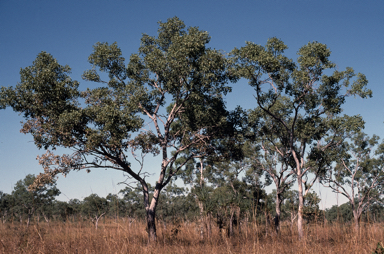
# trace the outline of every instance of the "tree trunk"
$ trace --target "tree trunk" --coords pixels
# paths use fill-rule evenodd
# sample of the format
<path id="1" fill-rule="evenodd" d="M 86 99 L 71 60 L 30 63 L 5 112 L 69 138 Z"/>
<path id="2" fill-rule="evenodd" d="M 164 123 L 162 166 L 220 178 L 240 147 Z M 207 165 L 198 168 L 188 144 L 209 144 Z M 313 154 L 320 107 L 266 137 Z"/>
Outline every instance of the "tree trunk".
<path id="1" fill-rule="evenodd" d="M 200 211 L 200 237 L 202 241 L 204 238 L 204 214 L 203 216 L 204 212 L 204 209 L 202 201 L 197 200 Z"/>
<path id="2" fill-rule="evenodd" d="M 265 237 L 267 237 L 269 233 L 270 221 L 269 211 L 268 213 L 266 209 L 264 212 L 265 216 L 265 220 L 266 224 L 265 223 L 265 228 L 266 234 L 265 232 Z"/>
<path id="3" fill-rule="evenodd" d="M 298 185 L 299 204 L 298 215 L 298 229 L 299 239 L 302 239 L 304 235 L 303 228 L 303 215 L 304 203 L 303 190 L 302 181 L 301 172 L 299 172 L 297 177 Z"/>
<path id="4" fill-rule="evenodd" d="M 149 243 L 153 243 L 157 241 L 156 227 L 155 220 L 155 210 L 153 209 L 148 209 L 147 212 L 147 221 L 148 237 L 148 241 Z"/>
<path id="5" fill-rule="evenodd" d="M 2 217 L 2 222 L 3 224 L 7 221 L 6 220 L 7 211 L 5 211 Z"/>
<path id="6" fill-rule="evenodd" d="M 228 236 L 231 237 L 233 236 L 233 224 L 234 214 L 234 210 L 232 207 L 230 210 L 230 218 L 228 232 Z"/>
<path id="7" fill-rule="evenodd" d="M 355 226 L 355 230 L 356 234 L 359 234 L 360 224 L 360 216 L 361 218 L 360 214 L 361 215 L 358 211 L 354 210 L 353 209 L 354 222 Z"/>
<path id="8" fill-rule="evenodd" d="M 28 213 L 27 223 L 27 227 L 29 227 L 31 215 L 32 214 Z"/>
<path id="9" fill-rule="evenodd" d="M 208 240 L 210 238 L 212 233 L 210 232 L 212 231 L 211 226 L 211 215 L 212 217 L 211 213 L 208 213 L 206 216 L 206 222 L 207 232 L 207 236 Z"/>
<path id="10" fill-rule="evenodd" d="M 297 215 L 297 213 L 295 217 L 294 212 L 295 211 L 291 211 L 291 232 L 293 235 L 293 229 L 294 221 Z"/>
<path id="11" fill-rule="evenodd" d="M 197 199 L 198 204 L 200 211 L 200 237 L 202 241 L 204 238 L 204 209 L 203 202 Z M 203 172 L 204 174 L 204 169 L 203 158 L 200 158 L 200 188 L 204 188 L 204 177 Z"/>
<path id="12" fill-rule="evenodd" d="M 237 221 L 236 226 L 237 226 L 239 235 L 241 234 L 241 227 L 240 218 L 240 214 L 241 210 L 240 207 L 236 207 L 236 217 Z"/>
<path id="13" fill-rule="evenodd" d="M 30 219 L 32 218 L 32 215 L 34 211 L 34 209 L 29 209 L 28 211 L 27 226 L 28 227 L 30 223 Z"/>
<path id="14" fill-rule="evenodd" d="M 96 230 L 98 229 L 98 222 L 103 215 L 105 215 L 105 212 L 103 213 L 99 216 L 96 215 L 94 219 L 94 222 Z"/>
<path id="15" fill-rule="evenodd" d="M 277 235 L 279 235 L 280 231 L 280 225 L 281 209 L 281 199 L 280 194 L 276 193 L 276 214 L 274 220 L 275 230 Z"/>
<path id="16" fill-rule="evenodd" d="M 147 191 L 144 191 L 144 199 L 146 210 L 147 227 L 148 233 L 148 243 L 153 243 L 157 241 L 156 226 L 155 222 L 156 216 L 156 209 L 158 202 L 160 194 L 161 188 L 157 185 L 154 192 L 153 197 L 150 204 L 149 203 L 149 198 L 148 191 L 147 186 L 144 187 Z"/>

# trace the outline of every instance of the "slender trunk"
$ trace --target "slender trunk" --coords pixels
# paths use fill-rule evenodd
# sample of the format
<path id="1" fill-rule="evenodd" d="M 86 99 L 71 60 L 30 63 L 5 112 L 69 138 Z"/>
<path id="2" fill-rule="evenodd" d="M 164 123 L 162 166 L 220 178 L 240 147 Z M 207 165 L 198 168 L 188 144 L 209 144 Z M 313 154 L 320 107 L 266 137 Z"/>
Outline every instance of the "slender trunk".
<path id="1" fill-rule="evenodd" d="M 200 211 L 200 237 L 202 241 L 204 238 L 204 219 L 203 212 L 204 214 L 204 209 L 202 201 L 197 200 Z"/>
<path id="2" fill-rule="evenodd" d="M 7 221 L 6 220 L 7 211 L 5 211 L 2 217 L 2 222 L 3 224 Z"/>
<path id="3" fill-rule="evenodd" d="M 291 211 L 291 232 L 293 235 L 293 230 L 294 220 L 296 216 L 294 216 L 294 211 Z"/>
<path id="4" fill-rule="evenodd" d="M 197 200 L 200 211 L 200 237 L 202 241 L 204 238 L 204 219 L 205 221 L 204 214 L 204 206 L 202 201 L 198 200 L 198 197 Z M 203 173 L 204 169 L 203 158 L 200 158 L 200 188 L 203 189 L 204 187 L 204 177 Z"/>
<path id="5" fill-rule="evenodd" d="M 211 236 L 211 230 L 212 232 L 211 227 L 211 215 L 212 217 L 211 213 L 209 213 L 206 215 L 206 219 L 207 235 L 208 240 Z"/>
<path id="6" fill-rule="evenodd" d="M 245 230 L 246 238 L 248 238 L 248 227 L 249 217 L 249 213 L 248 211 L 245 215 Z"/>
<path id="7" fill-rule="evenodd" d="M 233 236 L 233 224 L 234 214 L 234 210 L 232 207 L 230 210 L 230 216 L 228 236 L 231 237 Z"/>
<path id="8" fill-rule="evenodd" d="M 27 224 L 27 228 L 29 226 L 31 217 L 32 217 L 33 209 L 30 209 L 28 212 Z"/>
<path id="9" fill-rule="evenodd" d="M 269 233 L 270 222 L 269 211 L 268 213 L 266 209 L 264 212 L 265 216 L 265 223 L 266 221 L 265 230 L 266 230 L 265 237 L 267 237 Z"/>
<path id="10" fill-rule="evenodd" d="M 43 215 L 44 219 L 48 224 L 49 222 L 49 221 L 48 217 L 44 214 Z"/>
<path id="11" fill-rule="evenodd" d="M 219 212 L 216 214 L 217 218 L 217 224 L 219 228 L 219 233 L 220 231 L 221 236 L 224 236 L 224 222 L 223 217 Z"/>
<path id="12" fill-rule="evenodd" d="M 96 231 L 98 228 L 98 222 L 102 216 L 106 214 L 105 212 L 103 213 L 102 214 L 98 216 L 96 215 L 94 220 Z"/>
<path id="13" fill-rule="evenodd" d="M 240 217 L 240 211 L 241 213 L 240 207 L 236 207 L 236 217 L 237 221 L 236 226 L 237 226 L 239 235 L 241 234 L 241 230 Z"/>
<path id="14" fill-rule="evenodd" d="M 300 170 L 297 175 L 298 187 L 299 202 L 298 217 L 298 229 L 299 239 L 302 239 L 304 235 L 303 228 L 303 216 L 304 200 L 303 193 L 302 178 Z"/>
<path id="15" fill-rule="evenodd" d="M 280 225 L 281 209 L 281 196 L 277 191 L 276 196 L 276 214 L 274 220 L 275 230 L 277 235 L 279 235 L 280 231 Z"/>

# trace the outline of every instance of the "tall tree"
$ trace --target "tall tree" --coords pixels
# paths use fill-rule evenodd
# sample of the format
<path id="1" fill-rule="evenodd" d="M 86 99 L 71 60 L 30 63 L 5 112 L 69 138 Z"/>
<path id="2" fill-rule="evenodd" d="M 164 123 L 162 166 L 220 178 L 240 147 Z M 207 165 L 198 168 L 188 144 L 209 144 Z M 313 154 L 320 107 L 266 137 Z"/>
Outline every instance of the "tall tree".
<path id="1" fill-rule="evenodd" d="M 348 199 L 353 215 L 356 232 L 359 232 L 359 224 L 362 213 L 375 203 L 382 200 L 384 196 L 384 174 L 383 170 L 384 166 L 384 143 L 381 143 L 375 152 L 374 148 L 378 145 L 379 137 L 375 135 L 370 137 L 363 133 L 359 132 L 352 136 L 350 140 L 345 141 L 342 147 L 334 154 L 336 163 L 335 166 L 330 167 L 326 174 L 321 178 L 323 185 L 331 188 L 334 192 L 339 193 Z"/>
<path id="2" fill-rule="evenodd" d="M 22 129 L 24 133 L 31 133 L 38 147 L 42 148 L 69 147 L 76 151 L 72 154 L 59 156 L 49 151 L 39 158 L 45 172 L 38 176 L 34 186 L 37 186 L 51 180 L 59 173 L 67 174 L 71 169 L 110 168 L 123 171 L 140 183 L 142 187 L 149 237 L 149 241 L 156 241 L 155 215 L 161 191 L 187 162 L 202 151 L 209 150 L 209 141 L 214 134 L 223 129 L 217 128 L 226 122 L 228 114 L 222 97 L 231 90 L 226 84 L 228 80 L 226 71 L 227 61 L 221 52 L 207 47 L 210 40 L 208 33 L 195 27 L 185 28 L 184 23 L 176 17 L 159 23 L 158 37 L 143 35 L 138 53 L 131 55 L 129 63 L 125 66 L 125 60 L 117 44 L 97 43 L 89 59 L 94 68 L 83 73 L 83 79 L 99 83 L 100 87 L 80 92 L 78 89 L 79 83 L 70 79 L 68 66 L 62 66 L 50 55 L 44 52 L 40 53 L 32 66 L 21 70 L 21 82 L 14 88 L 2 88 L 1 97 L 15 110 L 23 113 L 27 120 Z M 161 156 L 162 161 L 158 169 L 158 179 L 154 185 L 153 196 L 150 200 L 148 184 L 142 169 L 135 170 L 130 166 L 134 158 L 128 158 L 129 154 L 134 155 L 140 150 L 144 153 L 151 153 Z M 181 164 L 174 163 L 186 149 L 190 151 Z M 107 72 L 107 81 L 103 81 L 99 72 Z M 143 126 L 146 120 L 152 124 Z"/>
<path id="3" fill-rule="evenodd" d="M 345 138 L 343 134 L 348 133 L 350 129 L 360 129 L 363 125 L 363 120 L 359 117 L 340 116 L 345 98 L 351 95 L 358 95 L 364 98 L 371 96 L 371 91 L 366 89 L 367 81 L 363 74 L 355 74 L 352 68 L 348 68 L 344 71 L 335 71 L 329 75 L 328 69 L 333 69 L 336 65 L 329 60 L 331 51 L 325 45 L 318 42 L 311 42 L 299 49 L 297 63 L 282 54 L 287 47 L 280 39 L 270 38 L 265 47 L 249 42 L 240 49 L 235 48 L 231 53 L 235 64 L 233 69 L 239 76 L 249 80 L 249 84 L 255 88 L 257 106 L 263 113 L 265 117 L 270 117 L 279 127 L 279 140 L 281 146 L 270 140 L 271 146 L 280 157 L 280 161 L 288 160 L 297 180 L 299 195 L 298 228 L 299 238 L 303 238 L 303 218 L 304 196 L 315 182 L 316 177 L 309 181 L 308 173 L 312 171 L 316 176 L 326 167 L 324 157 L 329 149 L 333 148 Z M 282 107 L 275 107 L 279 103 Z M 277 110 L 284 107 L 286 110 Z M 356 77 L 352 84 L 349 83 Z"/>

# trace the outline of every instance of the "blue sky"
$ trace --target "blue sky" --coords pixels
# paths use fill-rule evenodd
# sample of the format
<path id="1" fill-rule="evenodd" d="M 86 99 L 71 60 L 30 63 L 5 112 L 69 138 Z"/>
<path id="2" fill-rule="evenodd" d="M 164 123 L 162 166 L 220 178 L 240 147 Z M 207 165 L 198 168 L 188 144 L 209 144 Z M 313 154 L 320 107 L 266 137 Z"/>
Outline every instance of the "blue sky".
<path id="1" fill-rule="evenodd" d="M 383 104 L 384 88 L 384 1 L 379 0 L 357 1 L 353 0 L 347 1 L 336 0 L 330 1 L 297 0 L 283 1 L 272 0 L 256 1 L 201 0 L 189 1 L 164 0 L 150 1 L 119 0 L 101 1 L 40 1 L 0 0 L 0 86 L 15 86 L 19 80 L 19 70 L 31 64 L 39 52 L 45 51 L 51 54 L 63 65 L 68 64 L 72 69 L 71 78 L 81 81 L 81 90 L 93 85 L 80 80 L 82 72 L 90 68 L 87 58 L 92 51 L 92 46 L 97 42 L 118 43 L 126 60 L 133 53 L 137 52 L 142 34 L 157 35 L 158 20 L 164 21 L 177 15 L 188 26 L 196 26 L 209 32 L 212 37 L 210 47 L 229 52 L 235 47 L 243 47 L 246 40 L 264 45 L 269 38 L 274 36 L 283 40 L 288 46 L 287 55 L 295 60 L 299 48 L 311 41 L 318 41 L 326 44 L 332 51 L 331 60 L 337 64 L 337 69 L 342 70 L 349 66 L 366 75 L 374 97 L 365 101 L 359 98 L 349 98 L 344 107 L 347 114 L 361 114 L 366 122 L 366 132 L 384 137 L 383 129 L 384 115 Z M 0 190 L 7 193 L 11 192 L 15 183 L 30 173 L 37 174 L 42 171 L 35 157 L 45 152 L 34 147 L 32 136 L 19 133 L 21 117 L 11 110 L 0 110 Z M 116 184 L 125 179 L 121 172 L 95 170 L 88 174 L 84 172 L 74 172 L 58 180 L 58 188 L 62 191 L 61 200 L 86 197 L 92 193 L 105 196 L 109 193 L 117 193 L 123 186 Z M 226 98 L 228 108 L 232 109 L 237 105 L 247 108 L 255 107 L 253 91 L 244 80 L 233 85 L 233 92 Z M 335 203 L 334 195 L 315 186 L 316 191 L 322 191 L 323 204 L 327 207 Z M 155 158 L 148 158 L 145 166 L 149 172 L 155 172 L 160 167 Z M 152 183 L 158 178 L 155 174 Z"/>

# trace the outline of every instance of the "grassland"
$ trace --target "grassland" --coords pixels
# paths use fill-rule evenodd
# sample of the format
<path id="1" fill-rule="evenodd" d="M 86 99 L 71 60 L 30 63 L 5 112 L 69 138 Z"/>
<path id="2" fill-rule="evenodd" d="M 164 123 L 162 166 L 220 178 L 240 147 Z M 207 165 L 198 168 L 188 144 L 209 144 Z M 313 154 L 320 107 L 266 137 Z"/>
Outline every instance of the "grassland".
<path id="1" fill-rule="evenodd" d="M 156 244 L 147 245 L 147 235 L 144 223 L 139 221 L 130 222 L 122 219 L 118 220 L 107 219 L 99 222 L 98 229 L 90 222 L 86 221 L 80 222 L 69 222 L 31 223 L 28 228 L 25 224 L 7 222 L 0 225 L 0 253 L 82 253 L 155 253 L 159 254 L 166 253 L 197 253 L 201 254 L 210 253 L 351 253 L 373 253 L 379 241 L 384 243 L 384 225 L 379 223 L 373 224 L 363 224 L 359 235 L 355 234 L 351 225 L 345 224 L 313 224 L 305 226 L 305 238 L 300 241 L 297 237 L 297 232 L 288 225 L 283 224 L 280 237 L 272 233 L 266 234 L 266 227 L 252 223 L 241 226 L 241 233 L 236 228 L 234 237 L 228 238 L 224 232 L 219 232 L 219 229 L 213 226 L 210 238 L 201 239 L 197 224 L 185 222 L 174 224 L 166 224 L 159 221 L 157 225 L 158 240 Z"/>

